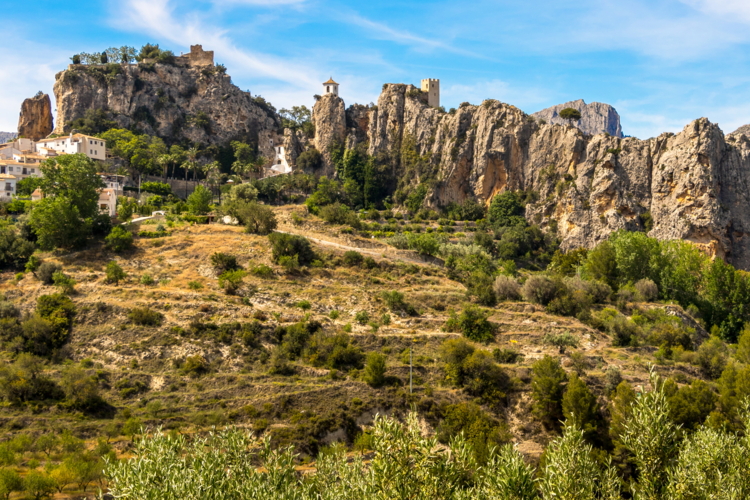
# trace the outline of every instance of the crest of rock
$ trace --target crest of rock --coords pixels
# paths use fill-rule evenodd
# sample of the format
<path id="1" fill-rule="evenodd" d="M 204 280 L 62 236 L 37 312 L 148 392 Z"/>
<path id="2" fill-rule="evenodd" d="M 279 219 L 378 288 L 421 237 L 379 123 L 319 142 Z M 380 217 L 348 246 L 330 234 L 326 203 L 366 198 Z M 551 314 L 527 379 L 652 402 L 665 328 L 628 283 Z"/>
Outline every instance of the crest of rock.
<path id="1" fill-rule="evenodd" d="M 587 104 L 581 99 L 561 104 L 533 113 L 532 116 L 542 119 L 550 123 L 559 125 L 567 124 L 567 121 L 559 117 L 559 112 L 564 109 L 571 108 L 578 110 L 581 114 L 581 119 L 574 124 L 586 134 L 593 135 L 603 133 L 607 133 L 615 137 L 622 138 L 623 136 L 620 121 L 620 117 L 615 108 L 608 104 L 594 102 Z"/>
<path id="2" fill-rule="evenodd" d="M 39 93 L 35 97 L 26 99 L 22 103 L 18 126 L 18 136 L 30 139 L 36 141 L 46 137 L 53 131 L 53 118 L 50 98 L 48 94 Z"/>

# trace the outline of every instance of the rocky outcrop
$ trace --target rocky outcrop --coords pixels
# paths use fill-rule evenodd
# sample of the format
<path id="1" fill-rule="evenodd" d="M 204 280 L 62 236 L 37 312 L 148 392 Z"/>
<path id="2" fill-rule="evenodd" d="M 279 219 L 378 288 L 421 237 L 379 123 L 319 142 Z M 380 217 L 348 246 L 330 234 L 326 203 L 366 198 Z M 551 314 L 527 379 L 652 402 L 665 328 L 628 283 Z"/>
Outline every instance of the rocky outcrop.
<path id="1" fill-rule="evenodd" d="M 18 136 L 36 141 L 46 137 L 53 131 L 53 119 L 51 103 L 49 96 L 40 92 L 35 97 L 26 99 L 22 103 L 18 126 Z"/>
<path id="2" fill-rule="evenodd" d="M 8 142 L 16 138 L 17 134 L 14 132 L 0 132 L 0 144 Z"/>
<path id="3" fill-rule="evenodd" d="M 272 157 L 273 152 L 270 139 L 276 138 L 280 123 L 277 113 L 263 100 L 254 98 L 231 83 L 231 78 L 218 68 L 213 66 L 197 67 L 150 63 L 146 64 L 71 65 L 68 69 L 57 74 L 54 89 L 58 111 L 55 133 L 67 133 L 73 120 L 83 117 L 88 110 L 107 110 L 110 118 L 123 128 L 137 128 L 146 133 L 159 136 L 170 142 L 188 141 L 205 144 L 225 144 L 233 139 L 257 144 L 265 157 Z"/>
<path id="4" fill-rule="evenodd" d="M 346 115 L 343 99 L 333 94 L 327 94 L 319 98 L 313 108 L 312 115 L 312 119 L 315 129 L 315 146 L 321 153 L 323 157 L 323 165 L 321 173 L 329 176 L 333 175 L 335 168 L 331 160 L 331 148 L 336 145 L 344 145 L 346 137 Z"/>
<path id="5" fill-rule="evenodd" d="M 305 151 L 305 145 L 307 141 L 307 138 L 302 130 L 294 130 L 287 128 L 284 131 L 283 145 L 284 147 L 285 157 L 289 165 L 295 165 L 298 157 L 301 154 Z"/>
<path id="6" fill-rule="evenodd" d="M 620 122 L 620 117 L 615 108 L 610 105 L 602 103 L 594 102 L 587 104 L 581 99 L 553 106 L 532 114 L 534 117 L 545 120 L 549 123 L 561 125 L 569 122 L 559 117 L 559 112 L 564 109 L 569 108 L 574 108 L 581 112 L 581 119 L 573 124 L 586 134 L 593 135 L 602 133 L 606 133 L 619 138 L 623 138 L 623 135 Z"/>
<path id="7" fill-rule="evenodd" d="M 537 201 L 527 206 L 526 219 L 558 233 L 564 249 L 592 247 L 618 229 L 645 230 L 658 239 L 681 239 L 691 241 L 745 270 L 750 267 L 750 138 L 739 133 L 725 137 L 718 126 L 703 118 L 690 123 L 678 134 L 666 133 L 651 139 L 619 138 L 611 134 L 589 135 L 572 126 L 543 123 L 512 106 L 489 99 L 478 106 L 466 105 L 449 114 L 427 106 L 413 96 L 412 85 L 386 84 L 375 108 L 369 110 L 366 130 L 349 131 L 349 144 L 363 135 L 369 143 L 369 153 L 379 161 L 391 162 L 398 177 L 410 176 L 401 188 L 410 192 L 421 183 L 428 187 L 425 204 L 434 208 L 472 198 L 488 203 L 495 194 L 508 189 L 534 191 Z M 326 121 L 319 112 L 317 121 Z"/>

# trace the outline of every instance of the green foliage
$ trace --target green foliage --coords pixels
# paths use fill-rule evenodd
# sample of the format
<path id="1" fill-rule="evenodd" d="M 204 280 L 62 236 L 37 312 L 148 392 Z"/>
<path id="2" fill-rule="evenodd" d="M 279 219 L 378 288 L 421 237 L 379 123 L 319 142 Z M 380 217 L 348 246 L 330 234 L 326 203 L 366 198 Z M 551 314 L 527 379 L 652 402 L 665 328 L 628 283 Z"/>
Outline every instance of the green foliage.
<path id="1" fill-rule="evenodd" d="M 0 365 L 0 392 L 5 400 L 13 404 L 19 404 L 33 401 L 56 400 L 62 399 L 64 395 L 55 382 L 44 374 L 44 361 L 40 358 L 27 353 L 20 353 L 14 363 Z"/>
<path id="2" fill-rule="evenodd" d="M 34 243 L 24 238 L 21 234 L 10 227 L 2 227 L 0 230 L 0 268 L 23 269 L 27 262 L 32 257 L 35 250 Z"/>
<path id="3" fill-rule="evenodd" d="M 528 278 L 521 289 L 521 293 L 525 300 L 542 305 L 548 305 L 559 294 L 561 287 L 561 283 L 546 276 L 540 275 L 534 275 Z"/>
<path id="4" fill-rule="evenodd" d="M 121 226 L 114 226 L 105 240 L 107 245 L 113 252 L 119 253 L 132 248 L 133 242 L 133 236 L 131 232 Z"/>
<path id="5" fill-rule="evenodd" d="M 194 355 L 192 356 L 188 356 L 180 368 L 181 373 L 192 378 L 196 378 L 208 372 L 209 370 L 209 364 L 203 356 L 199 355 Z"/>
<path id="6" fill-rule="evenodd" d="M 235 255 L 220 252 L 216 252 L 210 256 L 210 261 L 215 271 L 220 274 L 228 271 L 232 271 L 240 269 L 237 259 Z"/>
<path id="7" fill-rule="evenodd" d="M 701 380 L 694 380 L 691 384 L 678 388 L 674 380 L 670 379 L 664 383 L 664 389 L 669 407 L 670 417 L 674 424 L 688 430 L 693 430 L 702 424 L 714 409 L 718 399 L 717 395 L 707 383 Z"/>
<path id="8" fill-rule="evenodd" d="M 34 191 L 42 185 L 43 179 L 39 177 L 30 176 L 25 178 L 18 181 L 16 187 L 16 191 L 19 196 L 23 196 L 30 197 Z"/>
<path id="9" fill-rule="evenodd" d="M 726 344 L 720 339 L 714 336 L 712 336 L 702 344 L 697 351 L 697 361 L 703 374 L 710 379 L 714 379 L 718 378 L 726 367 L 729 353 Z"/>
<path id="10" fill-rule="evenodd" d="M 272 257 L 275 263 L 281 263 L 281 259 L 285 257 L 291 258 L 295 258 L 297 263 L 302 266 L 308 265 L 315 259 L 315 255 L 310 244 L 309 240 L 301 236 L 275 232 L 268 236 L 270 242 L 272 247 Z"/>
<path id="11" fill-rule="evenodd" d="M 407 196 L 404 204 L 409 211 L 413 213 L 418 212 L 422 205 L 426 196 L 428 190 L 428 186 L 422 182 Z"/>
<path id="12" fill-rule="evenodd" d="M 237 219 L 239 223 L 245 226 L 246 232 L 254 234 L 267 235 L 274 231 L 277 226 L 277 220 L 273 211 L 270 207 L 258 203 L 253 201 L 238 201 L 231 201 L 221 206 L 221 212 Z M 239 186 L 244 186 L 247 184 L 243 184 Z"/>
<path id="13" fill-rule="evenodd" d="M 386 356 L 377 352 L 373 352 L 368 354 L 364 370 L 363 379 L 366 383 L 372 387 L 381 387 L 385 382 L 385 373 L 387 369 Z"/>
<path id="14" fill-rule="evenodd" d="M 229 270 L 222 273 L 219 277 L 218 284 L 228 295 L 235 295 L 243 285 L 244 276 L 248 275 L 246 271 L 237 269 L 239 270 Z"/>
<path id="15" fill-rule="evenodd" d="M 463 388 L 469 395 L 480 398 L 485 402 L 492 405 L 499 405 L 505 402 L 505 391 L 509 384 L 509 379 L 503 370 L 494 360 L 493 356 L 486 351 L 476 349 L 463 339 L 449 339 L 442 344 L 440 350 L 441 357 L 445 364 L 445 372 L 446 380 L 450 383 Z"/>
<path id="16" fill-rule="evenodd" d="M 312 336 L 306 349 L 305 354 L 310 363 L 316 366 L 324 366 L 331 369 L 340 370 L 344 370 L 361 369 L 364 361 L 365 357 L 361 349 L 351 343 L 351 339 L 348 334 L 344 333 L 330 335 L 318 330 L 320 325 L 315 322 L 309 322 L 305 327 L 307 332 L 318 332 Z"/>
<path id="17" fill-rule="evenodd" d="M 309 137 L 314 137 L 315 132 L 313 124 L 311 120 L 311 111 L 306 106 L 303 105 L 299 106 L 293 106 L 291 110 L 287 109 L 278 110 L 281 117 L 283 128 L 289 128 L 293 130 L 301 130 Z"/>
<path id="18" fill-rule="evenodd" d="M 526 226 L 526 221 L 524 216 L 525 212 L 525 205 L 519 193 L 514 191 L 506 191 L 495 196 L 492 200 L 488 213 L 489 222 L 498 227 L 511 226 Z"/>
<path id="19" fill-rule="evenodd" d="M 24 484 L 22 478 L 16 471 L 10 468 L 0 468 L 0 498 L 7 500 L 13 492 L 19 492 L 24 490 Z"/>
<path id="20" fill-rule="evenodd" d="M 339 225 L 348 224 L 358 224 L 358 219 L 355 213 L 346 206 L 336 201 L 335 203 L 321 207 L 318 212 L 318 215 L 324 220 L 330 224 L 335 224 Z"/>
<path id="21" fill-rule="evenodd" d="M 578 339 L 569 332 L 565 332 L 556 334 L 554 333 L 547 333 L 543 338 L 543 343 L 554 346 L 558 348 L 562 355 L 567 347 L 578 347 Z"/>
<path id="22" fill-rule="evenodd" d="M 559 117 L 572 123 L 572 122 L 577 121 L 581 119 L 581 112 L 574 108 L 565 108 L 558 113 Z"/>
<path id="23" fill-rule="evenodd" d="M 563 416 L 562 409 L 562 404 L 564 392 L 564 383 L 567 377 L 558 360 L 547 355 L 532 365 L 532 386 L 533 414 L 547 426 L 555 429 Z"/>
<path id="24" fill-rule="evenodd" d="M 27 492 L 34 500 L 39 500 L 50 497 L 54 492 L 56 488 L 56 484 L 54 480 L 45 473 L 37 470 L 32 470 L 23 478 L 23 490 Z"/>
<path id="25" fill-rule="evenodd" d="M 69 249 L 82 246 L 92 231 L 93 219 L 83 219 L 77 208 L 62 197 L 47 197 L 36 203 L 30 215 L 29 221 L 37 237 L 38 245 L 43 249 L 49 250 L 55 248 Z"/>
<path id="26" fill-rule="evenodd" d="M 462 309 L 461 313 L 457 315 L 453 312 L 443 328 L 447 331 L 461 333 L 466 337 L 474 341 L 487 343 L 494 339 L 495 333 L 495 326 L 488 320 L 489 314 L 485 313 L 482 309 L 474 305 L 467 305 Z"/>
<path id="27" fill-rule="evenodd" d="M 588 441 L 592 441 L 602 422 L 596 397 L 591 391 L 584 381 L 579 378 L 575 372 L 570 378 L 565 391 L 562 401 L 562 409 L 567 425 L 571 425 L 583 432 L 584 436 Z"/>
<path id="28" fill-rule="evenodd" d="M 408 315 L 414 315 L 418 314 L 415 308 L 405 300 L 404 296 L 401 292 L 395 291 L 389 291 L 391 292 L 384 291 L 380 296 L 390 310 L 395 313 L 400 313 Z"/>
<path id="29" fill-rule="evenodd" d="M 171 185 L 167 183 L 153 182 L 143 182 L 140 187 L 142 192 L 146 192 L 165 197 L 172 195 L 172 190 Z"/>
<path id="30" fill-rule="evenodd" d="M 322 167 L 323 163 L 323 158 L 321 152 L 314 148 L 312 148 L 306 151 L 305 151 L 298 156 L 296 162 L 297 167 L 304 170 L 316 170 Z"/>
<path id="31" fill-rule="evenodd" d="M 186 201 L 187 207 L 190 212 L 195 215 L 206 215 L 210 210 L 213 196 L 207 188 L 201 185 L 198 185 L 193 192 L 188 197 Z"/>
<path id="32" fill-rule="evenodd" d="M 125 279 L 127 275 L 121 266 L 115 261 L 108 261 L 105 272 L 106 274 L 106 281 L 109 283 L 118 284 L 121 280 Z"/>
<path id="33" fill-rule="evenodd" d="M 147 307 L 137 307 L 132 309 L 128 314 L 128 320 L 137 325 L 146 326 L 159 326 L 163 320 L 163 316 L 162 314 Z"/>
<path id="34" fill-rule="evenodd" d="M 449 218 L 453 220 L 470 221 L 476 221 L 485 217 L 485 207 L 472 198 L 467 198 L 465 201 L 459 204 L 451 202 L 445 209 L 445 212 Z"/>
<path id="35" fill-rule="evenodd" d="M 160 49 L 159 45 L 145 44 L 134 58 L 137 62 L 143 62 L 148 59 L 153 60 L 158 63 L 165 64 L 175 64 L 175 55 L 170 51 Z"/>
<path id="36" fill-rule="evenodd" d="M 60 271 L 53 274 L 53 283 L 62 293 L 69 294 L 73 293 L 76 282 L 69 276 Z"/>
<path id="37" fill-rule="evenodd" d="M 440 442 L 447 444 L 460 435 L 471 445 L 477 462 L 482 465 L 487 464 L 493 454 L 493 448 L 500 447 L 507 443 L 510 437 L 507 427 L 504 423 L 499 422 L 485 412 L 477 405 L 473 403 L 460 403 L 447 406 L 444 419 L 437 430 L 437 437 Z"/>
<path id="38" fill-rule="evenodd" d="M 99 108 L 90 108 L 85 111 L 84 116 L 75 119 L 65 124 L 65 130 L 69 131 L 73 129 L 85 135 L 98 136 L 103 133 L 118 126 L 117 122 L 111 119 L 111 115 L 107 110 Z"/>

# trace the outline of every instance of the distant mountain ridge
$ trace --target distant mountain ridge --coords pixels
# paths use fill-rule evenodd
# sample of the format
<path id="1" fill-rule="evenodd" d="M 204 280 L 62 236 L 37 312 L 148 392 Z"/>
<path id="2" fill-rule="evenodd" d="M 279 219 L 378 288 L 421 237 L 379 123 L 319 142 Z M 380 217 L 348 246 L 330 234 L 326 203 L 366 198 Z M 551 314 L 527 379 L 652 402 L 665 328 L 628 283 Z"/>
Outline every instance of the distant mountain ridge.
<path id="1" fill-rule="evenodd" d="M 619 114 L 613 106 L 604 103 L 594 102 L 586 104 L 583 98 L 575 101 L 571 101 L 544 109 L 540 111 L 533 113 L 532 116 L 543 119 L 550 123 L 559 125 L 568 124 L 567 120 L 563 119 L 559 117 L 559 112 L 564 109 L 569 108 L 574 108 L 581 112 L 582 117 L 575 125 L 586 134 L 593 135 L 603 133 L 607 133 L 614 137 L 623 138 Z"/>
<path id="2" fill-rule="evenodd" d="M 17 135 L 16 132 L 0 132 L 0 143 L 4 143 L 9 141 L 15 139 Z"/>

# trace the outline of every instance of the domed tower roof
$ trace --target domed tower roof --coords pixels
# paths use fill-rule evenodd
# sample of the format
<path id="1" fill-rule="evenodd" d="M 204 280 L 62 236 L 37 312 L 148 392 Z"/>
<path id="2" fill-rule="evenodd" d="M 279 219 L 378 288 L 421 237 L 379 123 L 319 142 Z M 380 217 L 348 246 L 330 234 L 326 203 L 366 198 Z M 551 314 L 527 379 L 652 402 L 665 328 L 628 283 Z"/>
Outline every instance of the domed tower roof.
<path id="1" fill-rule="evenodd" d="M 322 84 L 325 85 L 332 84 L 339 85 L 339 84 L 332 79 L 332 77 L 327 81 Z"/>

